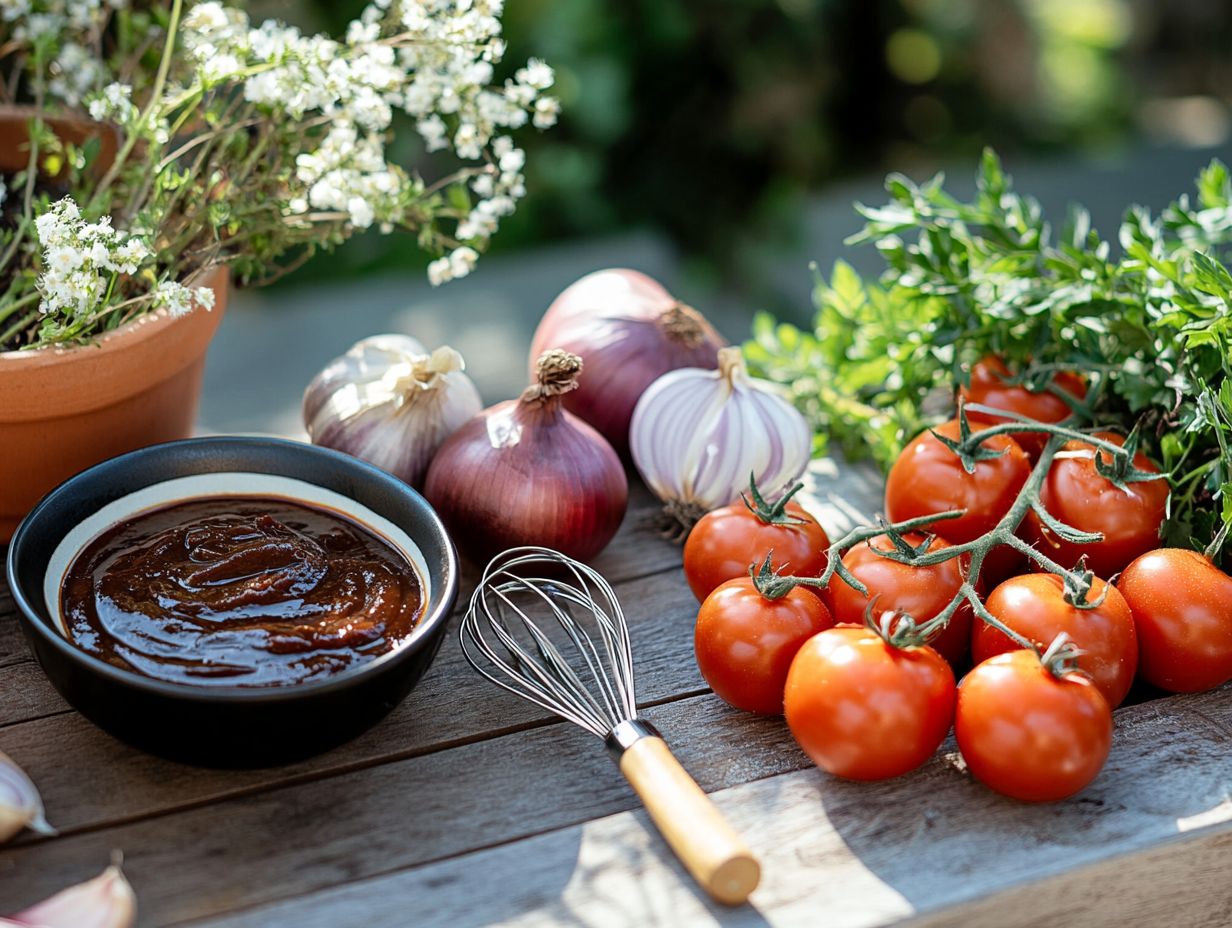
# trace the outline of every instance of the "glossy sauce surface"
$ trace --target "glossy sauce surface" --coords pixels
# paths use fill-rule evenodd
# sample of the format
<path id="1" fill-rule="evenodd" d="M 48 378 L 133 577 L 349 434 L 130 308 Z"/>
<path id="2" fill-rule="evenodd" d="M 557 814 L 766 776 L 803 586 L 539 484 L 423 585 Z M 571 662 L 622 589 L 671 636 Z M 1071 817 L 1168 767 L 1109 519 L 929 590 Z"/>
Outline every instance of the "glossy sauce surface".
<path id="1" fill-rule="evenodd" d="M 349 518 L 327 510 L 280 498 L 236 497 L 190 500 L 140 514 L 97 537 L 73 561 L 62 584 L 61 607 L 70 638 L 83 649 L 115 665 L 160 680 L 209 686 L 281 686 L 326 677 L 389 652 L 410 634 L 422 611 L 424 593 L 415 570 L 400 551 Z"/>

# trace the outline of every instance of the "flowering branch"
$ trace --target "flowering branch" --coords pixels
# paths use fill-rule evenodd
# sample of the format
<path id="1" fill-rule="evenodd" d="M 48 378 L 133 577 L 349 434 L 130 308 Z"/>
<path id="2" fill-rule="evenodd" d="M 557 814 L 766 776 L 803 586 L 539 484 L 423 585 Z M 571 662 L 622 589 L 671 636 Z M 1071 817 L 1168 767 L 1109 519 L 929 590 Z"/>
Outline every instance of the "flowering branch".
<path id="1" fill-rule="evenodd" d="M 0 320 L 21 318 L 0 340 L 0 349 L 78 341 L 98 334 L 100 324 L 160 305 L 176 311 L 203 301 L 199 292 L 186 302 L 181 285 L 211 262 L 228 265 L 241 281 L 261 283 L 369 228 L 412 231 L 424 249 L 438 254 L 427 274 L 434 285 L 465 275 L 525 192 L 525 156 L 509 133 L 529 124 L 543 130 L 554 124 L 560 105 L 546 93 L 555 79 L 551 68 L 534 58 L 502 82 L 495 75 L 505 49 L 500 34 L 501 0 L 374 0 L 348 28 L 344 40 L 308 34 L 273 20 L 254 25 L 243 11 L 212 0 L 173 0 L 169 10 L 129 10 L 127 0 L 87 5 L 66 0 L 31 0 L 0 9 L 0 48 L 9 52 L 0 83 L 54 115 L 85 116 L 115 126 L 119 150 L 110 162 L 98 163 L 98 144 L 73 145 L 32 125 L 30 160 L 24 179 L 32 207 L 0 258 Z M 387 159 L 394 113 L 410 115 L 425 152 L 448 151 L 463 163 L 429 183 Z M 38 175 L 45 146 L 47 142 L 67 168 L 69 195 L 55 203 Z M 57 215 L 41 227 L 60 236 L 32 240 L 33 219 Z M 36 292 L 39 313 L 20 318 Z"/>

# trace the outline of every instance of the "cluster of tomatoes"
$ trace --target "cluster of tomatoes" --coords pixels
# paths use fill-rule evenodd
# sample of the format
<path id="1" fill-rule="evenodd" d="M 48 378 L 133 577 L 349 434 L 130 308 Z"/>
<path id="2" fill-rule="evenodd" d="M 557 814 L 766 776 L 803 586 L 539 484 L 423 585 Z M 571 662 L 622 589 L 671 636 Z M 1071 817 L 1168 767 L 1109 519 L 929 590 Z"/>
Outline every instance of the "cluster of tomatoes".
<path id="1" fill-rule="evenodd" d="M 961 424 L 955 419 L 909 443 L 887 476 L 885 514 L 893 522 L 956 510 L 965 514 L 933 525 L 940 538 L 911 533 L 869 538 L 841 553 L 842 566 L 867 589 L 861 593 L 835 573 L 825 588 L 759 580 L 748 567 L 769 557 L 779 572 L 812 579 L 825 573 L 831 544 L 820 524 L 795 502 L 742 502 L 711 512 L 696 525 L 684 548 L 684 566 L 689 585 L 702 603 L 694 635 L 698 666 L 715 693 L 738 709 L 782 715 L 802 749 L 824 770 L 849 779 L 870 780 L 902 775 L 928 761 L 952 728 L 969 771 L 989 787 L 1020 800 L 1049 801 L 1075 794 L 1095 778 L 1110 752 L 1113 710 L 1125 698 L 1135 677 L 1168 692 L 1197 692 L 1232 681 L 1232 579 L 1197 551 L 1157 547 L 1170 493 L 1165 480 L 1114 481 L 1092 445 L 1075 439 L 1055 455 L 1038 492 L 1044 513 L 1092 539 L 1083 544 L 1062 537 L 1037 510 L 1029 511 L 1015 534 L 1073 575 L 1044 572 L 1016 546 L 1002 545 L 989 552 L 972 587 L 982 609 L 1036 648 L 1026 649 L 962 603 L 939 634 L 927 643 L 894 635 L 895 620 L 909 615 L 918 627 L 942 613 L 969 579 L 967 555 L 920 567 L 878 554 L 911 548 L 933 552 L 988 536 L 1018 499 L 1048 436 L 990 435 L 972 473 L 942 439 L 959 440 Z M 1071 415 L 1070 404 L 1053 392 L 1036 392 L 1014 382 L 998 358 L 976 364 L 963 400 L 1053 424 Z M 1086 393 L 1082 377 L 1062 373 L 1053 382 L 1077 401 Z M 1159 471 L 1143 454 L 1132 460 L 1138 478 Z M 1058 656 L 1046 652 L 1063 633 L 1075 647 Z M 970 414 L 976 430 L 998 423 L 997 416 Z M 1095 434 L 1119 448 L 1125 440 L 1111 432 Z M 867 619 L 875 613 L 893 617 L 881 627 Z"/>

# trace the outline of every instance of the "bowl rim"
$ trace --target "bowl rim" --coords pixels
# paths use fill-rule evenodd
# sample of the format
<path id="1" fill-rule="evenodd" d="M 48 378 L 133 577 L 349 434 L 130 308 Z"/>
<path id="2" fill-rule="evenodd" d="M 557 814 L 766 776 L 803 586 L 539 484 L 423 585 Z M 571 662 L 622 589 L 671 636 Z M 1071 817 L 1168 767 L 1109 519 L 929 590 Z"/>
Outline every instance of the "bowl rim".
<path id="1" fill-rule="evenodd" d="M 459 588 L 459 563 L 456 550 L 438 514 L 416 490 L 383 470 L 344 453 L 298 441 L 278 437 L 222 435 L 185 439 L 153 445 L 110 458 L 74 475 L 52 490 L 22 519 L 9 544 L 6 559 L 6 579 L 21 622 L 71 662 L 120 685 L 179 700 L 208 703 L 275 703 L 325 695 L 349 688 L 395 664 L 401 663 L 427 647 L 431 648 L 455 609 Z M 18 578 L 17 564 L 32 527 L 63 494 L 137 458 L 178 448 L 206 448 L 221 445 L 242 449 L 269 447 L 322 458 L 354 471 L 359 479 L 373 481 L 408 500 L 426 516 L 431 527 L 426 537 L 407 531 L 408 536 L 418 545 L 428 566 L 438 563 L 442 573 L 440 584 L 430 583 L 430 600 L 412 638 L 378 657 L 322 679 L 275 686 L 203 686 L 159 680 L 120 668 L 84 651 L 43 620 Z M 440 551 L 431 553 L 425 547 L 434 542 Z M 340 489 L 318 484 L 346 496 Z M 295 478 L 311 484 L 311 479 Z"/>

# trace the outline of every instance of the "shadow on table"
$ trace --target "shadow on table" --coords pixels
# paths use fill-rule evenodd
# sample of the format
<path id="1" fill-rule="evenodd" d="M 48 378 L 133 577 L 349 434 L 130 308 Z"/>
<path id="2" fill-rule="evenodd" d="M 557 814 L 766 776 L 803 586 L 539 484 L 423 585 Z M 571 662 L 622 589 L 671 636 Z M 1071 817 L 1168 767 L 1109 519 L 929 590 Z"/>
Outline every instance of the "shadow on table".
<path id="1" fill-rule="evenodd" d="M 1009 800 L 973 782 L 963 768 L 951 738 L 935 760 L 912 775 L 878 784 L 852 783 L 816 773 L 818 792 L 829 824 L 860 863 L 905 899 L 917 913 L 985 895 L 1169 840 L 1184 832 L 1227 818 L 1226 808 L 1232 789 L 1232 771 L 1227 762 L 1227 718 L 1212 718 L 1203 711 L 1221 694 L 1170 698 L 1127 708 L 1117 713 L 1117 729 L 1109 762 L 1095 782 L 1076 797 L 1058 803 L 1034 805 Z"/>

